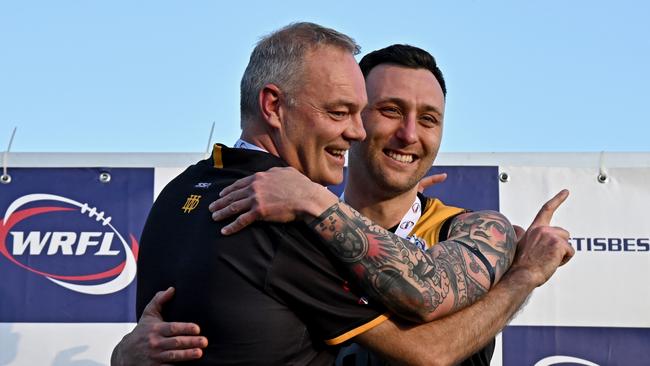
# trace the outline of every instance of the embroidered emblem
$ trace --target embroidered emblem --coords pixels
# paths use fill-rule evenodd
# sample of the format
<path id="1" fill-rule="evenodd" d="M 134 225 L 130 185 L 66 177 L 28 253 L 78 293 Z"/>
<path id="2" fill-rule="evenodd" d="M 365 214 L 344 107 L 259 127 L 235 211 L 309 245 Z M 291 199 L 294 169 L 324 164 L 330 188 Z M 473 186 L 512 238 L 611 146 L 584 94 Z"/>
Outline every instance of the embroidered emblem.
<path id="1" fill-rule="evenodd" d="M 193 187 L 198 188 L 203 188 L 205 189 L 210 187 L 212 183 L 203 182 L 199 182 Z"/>
<path id="2" fill-rule="evenodd" d="M 195 209 L 198 205 L 201 197 L 200 195 L 190 195 L 183 206 L 182 209 L 185 213 L 188 213 Z"/>

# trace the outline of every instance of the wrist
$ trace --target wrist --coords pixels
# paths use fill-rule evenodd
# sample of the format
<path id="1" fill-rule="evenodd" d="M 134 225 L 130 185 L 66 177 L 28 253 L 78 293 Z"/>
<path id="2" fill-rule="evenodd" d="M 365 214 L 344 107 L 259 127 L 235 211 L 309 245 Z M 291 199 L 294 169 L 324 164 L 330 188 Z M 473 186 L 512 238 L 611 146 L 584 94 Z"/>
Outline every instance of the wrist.
<path id="1" fill-rule="evenodd" d="M 513 265 L 504 275 L 501 281 L 510 286 L 510 287 L 519 288 L 527 292 L 532 292 L 535 288 L 539 286 L 539 281 L 537 277 L 533 272 L 527 269 L 518 267 Z"/>
<path id="2" fill-rule="evenodd" d="M 307 223 L 312 221 L 333 205 L 339 202 L 338 197 L 332 193 L 325 187 L 316 183 L 312 183 L 310 186 L 309 191 L 302 203 L 303 207 L 299 211 L 299 217 Z"/>

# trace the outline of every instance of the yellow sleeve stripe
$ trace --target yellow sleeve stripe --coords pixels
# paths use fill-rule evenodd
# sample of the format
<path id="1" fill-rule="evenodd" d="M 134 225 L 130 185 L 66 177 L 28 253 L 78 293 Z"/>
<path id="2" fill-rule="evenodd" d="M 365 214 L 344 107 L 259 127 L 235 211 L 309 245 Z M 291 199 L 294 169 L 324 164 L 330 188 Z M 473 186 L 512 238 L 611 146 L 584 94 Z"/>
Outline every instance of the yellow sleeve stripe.
<path id="1" fill-rule="evenodd" d="M 221 149 L 222 147 L 216 144 L 215 143 L 213 150 L 214 169 L 215 168 L 219 168 L 219 169 L 223 168 L 222 153 Z"/>
<path id="2" fill-rule="evenodd" d="M 333 339 L 325 340 L 325 344 L 332 346 L 340 344 L 349 340 L 354 337 L 367 331 L 373 328 L 389 318 L 389 313 L 385 313 L 372 320 L 371 321 L 349 331 Z"/>

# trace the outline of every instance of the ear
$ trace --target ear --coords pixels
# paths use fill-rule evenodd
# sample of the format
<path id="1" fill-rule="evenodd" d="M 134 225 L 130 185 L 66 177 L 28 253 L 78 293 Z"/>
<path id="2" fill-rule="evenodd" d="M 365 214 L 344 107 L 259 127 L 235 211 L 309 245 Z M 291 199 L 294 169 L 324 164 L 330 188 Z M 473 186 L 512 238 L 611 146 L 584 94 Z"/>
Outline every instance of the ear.
<path id="1" fill-rule="evenodd" d="M 274 84 L 266 84 L 259 93 L 259 104 L 262 117 L 267 124 L 274 128 L 281 128 L 281 122 L 280 111 L 281 105 L 282 91 Z"/>

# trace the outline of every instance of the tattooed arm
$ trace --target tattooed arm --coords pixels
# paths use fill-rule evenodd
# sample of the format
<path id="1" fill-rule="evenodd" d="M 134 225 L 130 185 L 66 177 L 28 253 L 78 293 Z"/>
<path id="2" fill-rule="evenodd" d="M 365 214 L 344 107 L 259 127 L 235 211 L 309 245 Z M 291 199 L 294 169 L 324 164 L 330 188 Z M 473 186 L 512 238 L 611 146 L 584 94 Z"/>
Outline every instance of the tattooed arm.
<path id="1" fill-rule="evenodd" d="M 365 291 L 383 303 L 391 310 L 402 317 L 419 322 L 427 322 L 458 310 L 474 302 L 489 290 L 491 286 L 499 280 L 511 264 L 516 248 L 514 230 L 506 218 L 497 212 L 486 211 L 463 214 L 454 219 L 450 228 L 449 239 L 424 252 L 409 241 L 398 237 L 372 222 L 350 207 L 342 203 L 336 203 L 309 224 L 328 248 L 352 273 Z"/>
<path id="2" fill-rule="evenodd" d="M 221 233 L 230 234 L 257 220 L 287 222 L 300 219 L 310 224 L 331 252 L 344 263 L 365 291 L 402 317 L 418 322 L 429 321 L 464 307 L 484 294 L 503 274 L 511 262 L 515 248 L 515 236 L 511 224 L 500 213 L 487 211 L 459 215 L 450 226 L 449 239 L 424 252 L 408 241 L 385 230 L 342 202 L 324 187 L 313 182 L 293 168 L 275 168 L 243 178 L 221 192 L 221 198 L 210 205 L 214 220 L 220 220 L 235 214 L 239 215 L 234 221 L 223 228 Z"/>
<path id="3" fill-rule="evenodd" d="M 525 232 L 519 227 L 517 252 L 510 269 L 504 275 L 500 282 L 483 297 L 473 304 L 449 316 L 416 326 L 401 323 L 398 319 L 389 319 L 378 326 L 357 336 L 354 340 L 375 351 L 388 360 L 397 364 L 418 365 L 449 365 L 456 364 L 478 350 L 506 325 L 535 287 L 543 285 L 555 272 L 558 268 L 569 261 L 576 251 L 567 243 L 571 233 L 561 228 L 550 226 L 553 214 L 569 195 L 568 191 L 563 190 L 543 205 L 530 226 Z"/>

